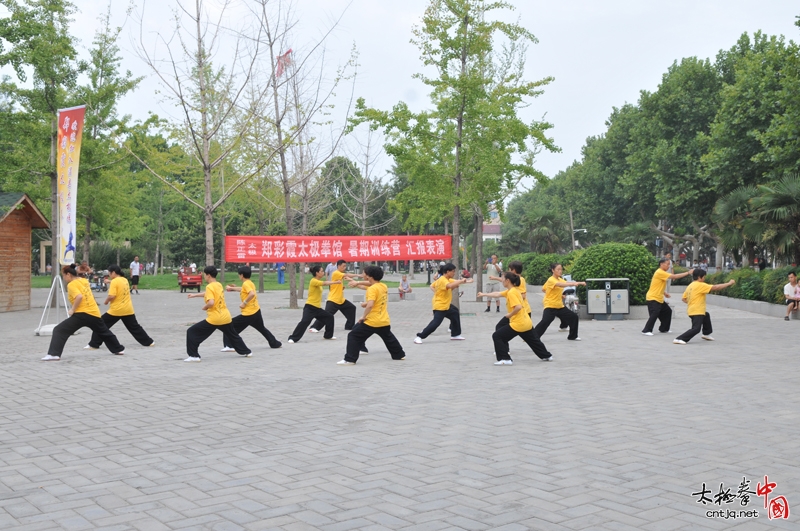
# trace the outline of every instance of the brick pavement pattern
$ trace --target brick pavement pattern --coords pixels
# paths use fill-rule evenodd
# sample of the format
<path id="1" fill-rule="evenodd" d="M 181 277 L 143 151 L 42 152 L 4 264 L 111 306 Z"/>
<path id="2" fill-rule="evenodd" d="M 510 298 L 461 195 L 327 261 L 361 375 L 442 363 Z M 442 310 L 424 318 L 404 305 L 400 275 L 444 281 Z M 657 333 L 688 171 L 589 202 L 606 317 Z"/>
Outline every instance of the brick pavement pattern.
<path id="1" fill-rule="evenodd" d="M 449 341 L 445 324 L 421 346 L 411 341 L 430 319 L 430 296 L 421 287 L 416 300 L 391 303 L 392 328 L 408 354 L 405 361 L 392 361 L 377 336 L 367 342 L 371 352 L 353 366 L 338 366 L 347 340 L 341 315 L 336 315 L 336 342 L 309 333 L 294 346 L 284 342 L 301 314 L 288 308 L 287 292 L 259 294 L 266 325 L 285 345 L 275 351 L 251 328 L 242 334 L 254 357 L 223 353 L 220 333 L 201 345 L 202 364 L 184 363 L 186 327 L 203 318 L 202 301 L 174 292 L 143 291 L 133 298 L 139 320 L 156 342 L 154 349 L 138 346 L 120 323 L 113 328 L 127 348 L 124 356 L 82 349 L 90 337 L 86 329 L 69 341 L 61 362 L 40 362 L 50 338 L 33 336 L 46 290 L 34 290 L 32 311 L 0 314 L 3 339 L 0 420 L 0 529 L 33 530 L 369 530 L 680 529 L 798 529 L 797 511 L 787 520 L 768 520 L 762 498 L 753 498 L 747 508 L 760 510 L 758 520 L 706 519 L 707 509 L 691 495 L 705 483 L 715 492 L 721 482 L 734 491 L 744 475 L 755 485 L 766 473 L 792 506 L 800 503 L 800 402 L 795 323 L 712 306 L 716 342 L 694 340 L 685 347 L 670 341 L 690 325 L 680 302 L 673 323 L 674 335 L 641 336 L 642 321 L 580 323 L 583 342 L 568 342 L 554 324 L 543 338 L 556 360 L 542 364 L 517 338 L 512 343 L 513 367 L 495 367 L 490 335 L 499 316 L 467 292 L 462 300 L 465 342 Z M 233 311 L 238 294 L 228 293 Z"/>

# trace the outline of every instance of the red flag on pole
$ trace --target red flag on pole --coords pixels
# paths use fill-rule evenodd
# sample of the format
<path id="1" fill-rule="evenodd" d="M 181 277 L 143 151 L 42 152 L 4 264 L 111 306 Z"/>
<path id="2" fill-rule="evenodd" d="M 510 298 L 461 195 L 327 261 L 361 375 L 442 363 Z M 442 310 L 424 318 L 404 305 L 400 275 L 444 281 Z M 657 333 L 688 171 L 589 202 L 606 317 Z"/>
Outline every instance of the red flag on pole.
<path id="1" fill-rule="evenodd" d="M 283 73 L 286 67 L 287 67 L 291 64 L 291 60 L 290 55 L 292 53 L 292 49 L 290 49 L 283 54 L 278 56 L 277 60 L 276 73 L 276 77 L 280 77 Z"/>

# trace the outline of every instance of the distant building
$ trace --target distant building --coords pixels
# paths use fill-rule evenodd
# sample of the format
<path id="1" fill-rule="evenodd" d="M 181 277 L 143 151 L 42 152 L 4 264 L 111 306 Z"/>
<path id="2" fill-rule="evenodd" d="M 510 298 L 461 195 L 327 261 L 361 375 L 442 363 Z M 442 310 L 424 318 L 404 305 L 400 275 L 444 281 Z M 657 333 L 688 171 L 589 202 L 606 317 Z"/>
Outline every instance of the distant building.
<path id="1" fill-rule="evenodd" d="M 502 223 L 497 210 L 492 207 L 490 211 L 488 221 L 483 222 L 483 241 L 492 240 L 497 242 L 502 238 L 501 231 Z"/>

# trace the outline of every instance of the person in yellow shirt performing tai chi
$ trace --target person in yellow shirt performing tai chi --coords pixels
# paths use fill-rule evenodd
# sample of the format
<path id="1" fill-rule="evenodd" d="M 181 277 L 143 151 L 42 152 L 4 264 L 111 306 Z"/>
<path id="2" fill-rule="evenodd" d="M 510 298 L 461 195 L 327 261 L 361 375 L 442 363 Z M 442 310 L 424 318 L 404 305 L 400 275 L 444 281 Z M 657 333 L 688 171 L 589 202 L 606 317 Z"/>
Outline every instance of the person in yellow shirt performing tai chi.
<path id="1" fill-rule="evenodd" d="M 663 333 L 667 333 L 671 332 L 670 328 L 672 315 L 672 310 L 664 299 L 671 297 L 666 291 L 667 285 L 669 280 L 676 280 L 692 274 L 693 270 L 678 274 L 670 274 L 669 269 L 672 261 L 669 258 L 659 259 L 659 265 L 652 278 L 650 287 L 646 295 L 646 302 L 648 307 L 649 317 L 642 332 L 643 335 L 649 336 L 653 336 L 653 329 L 657 318 L 660 321 L 659 332 Z"/>
<path id="2" fill-rule="evenodd" d="M 69 317 L 60 323 L 53 329 L 51 341 L 47 354 L 41 361 L 59 361 L 67 341 L 75 332 L 84 327 L 89 327 L 106 345 L 111 352 L 117 355 L 124 355 L 124 348 L 102 320 L 100 312 L 87 279 L 79 277 L 74 264 L 62 266 L 62 277 L 68 288 L 68 298 L 72 306 L 68 311 Z"/>
<path id="3" fill-rule="evenodd" d="M 367 339 L 375 334 L 381 337 L 393 360 L 405 360 L 405 352 L 397 339 L 391 331 L 390 320 L 387 307 L 388 297 L 388 287 L 381 281 L 383 277 L 383 270 L 377 266 L 366 266 L 363 275 L 366 280 L 361 282 L 351 282 L 349 287 L 359 287 L 366 290 L 365 302 L 360 305 L 364 308 L 364 313 L 348 336 L 347 341 L 346 353 L 343 359 L 336 364 L 341 365 L 355 365 Z"/>
<path id="4" fill-rule="evenodd" d="M 724 284 L 720 284 L 712 285 L 705 283 L 706 272 L 698 267 L 692 272 L 693 282 L 685 289 L 682 300 L 688 304 L 687 312 L 691 320 L 692 328 L 672 341 L 676 344 L 685 345 L 695 336 L 702 331 L 702 339 L 714 342 L 714 338 L 710 336 L 713 331 L 711 323 L 710 315 L 706 310 L 706 295 L 712 291 L 719 291 L 735 284 L 734 278 Z"/>
<path id="5" fill-rule="evenodd" d="M 241 302 L 239 306 L 241 310 L 241 314 L 232 319 L 232 324 L 237 333 L 240 333 L 250 325 L 265 337 L 271 349 L 281 348 L 282 343 L 276 339 L 274 335 L 265 327 L 257 297 L 255 285 L 250 279 L 252 274 L 252 269 L 248 266 L 240 266 L 238 270 L 239 277 L 242 282 L 242 286 L 238 287 L 230 283 L 226 288 L 227 292 L 235 291 L 240 292 L 240 296 Z M 228 340 L 227 336 L 223 335 L 223 345 L 222 352 L 231 352 L 236 351 Z"/>
<path id="6" fill-rule="evenodd" d="M 451 340 L 465 340 L 461 333 L 460 314 L 458 308 L 452 305 L 452 291 L 462 284 L 471 283 L 472 279 L 453 280 L 456 270 L 455 264 L 449 263 L 440 266 L 438 279 L 430 285 L 435 294 L 432 300 L 433 314 L 433 320 L 418 334 L 413 343 L 419 344 L 437 329 L 445 318 L 449 319 L 450 325 Z"/>
<path id="7" fill-rule="evenodd" d="M 114 264 L 107 267 L 111 279 L 107 296 L 103 304 L 110 306 L 107 312 L 103 314 L 101 318 L 110 330 L 120 319 L 129 332 L 139 344 L 150 347 L 154 346 L 154 341 L 145 331 L 136 318 L 131 298 L 129 285 L 119 265 Z M 102 340 L 98 332 L 94 332 L 88 344 L 84 349 L 95 350 L 102 344 Z"/>
<path id="8" fill-rule="evenodd" d="M 555 263 L 550 266 L 551 275 L 543 286 L 542 290 L 545 294 L 543 301 L 544 310 L 542 318 L 535 328 L 536 335 L 541 338 L 549 326 L 556 317 L 560 317 L 562 324 L 567 324 L 569 328 L 568 340 L 579 341 L 578 332 L 578 326 L 579 320 L 577 314 L 565 308 L 563 301 L 563 288 L 573 286 L 585 286 L 586 282 L 565 281 L 562 277 L 563 268 L 561 263 Z"/>
<path id="9" fill-rule="evenodd" d="M 344 298 L 344 281 L 351 281 L 355 278 L 363 278 L 363 274 L 346 274 L 347 261 L 341 259 L 336 263 L 336 267 L 331 274 L 331 281 L 340 281 L 329 286 L 329 294 L 326 302 L 325 311 L 334 316 L 340 310 L 346 319 L 344 329 L 348 331 L 353 329 L 357 310 L 354 304 Z M 308 330 L 311 333 L 318 333 L 325 324 L 318 318 Z"/>
<path id="10" fill-rule="evenodd" d="M 521 337 L 536 355 L 543 361 L 552 361 L 553 357 L 547 350 L 535 331 L 529 314 L 525 310 L 522 295 L 519 289 L 520 283 L 520 276 L 513 272 L 506 272 L 503 277 L 503 285 L 506 289 L 501 292 L 477 293 L 477 297 L 506 298 L 506 305 L 507 313 L 498 325 L 492 336 L 497 361 L 493 365 L 513 365 L 509 352 L 509 341 L 517 336 Z"/>
<path id="11" fill-rule="evenodd" d="M 305 303 L 301 320 L 287 340 L 291 344 L 298 342 L 303 336 L 306 330 L 314 319 L 319 320 L 325 326 L 324 339 L 333 340 L 337 338 L 333 336 L 334 324 L 334 319 L 332 315 L 321 308 L 322 288 L 327 285 L 342 284 L 342 280 L 332 281 L 321 281 L 325 274 L 322 266 L 316 265 L 311 267 L 309 271 L 313 277 L 310 281 L 308 291 L 308 296 Z"/>
<path id="12" fill-rule="evenodd" d="M 223 286 L 216 280 L 217 270 L 214 265 L 204 267 L 203 271 L 205 280 L 207 284 L 205 291 L 200 293 L 188 294 L 188 298 L 203 297 L 205 302 L 202 310 L 207 311 L 207 318 L 190 327 L 187 331 L 187 349 L 188 357 L 184 362 L 200 362 L 201 358 L 198 352 L 199 345 L 206 339 L 212 335 L 215 330 L 222 331 L 227 340 L 240 355 L 247 357 L 252 357 L 251 351 L 246 345 L 233 326 L 231 315 L 226 306 Z"/>

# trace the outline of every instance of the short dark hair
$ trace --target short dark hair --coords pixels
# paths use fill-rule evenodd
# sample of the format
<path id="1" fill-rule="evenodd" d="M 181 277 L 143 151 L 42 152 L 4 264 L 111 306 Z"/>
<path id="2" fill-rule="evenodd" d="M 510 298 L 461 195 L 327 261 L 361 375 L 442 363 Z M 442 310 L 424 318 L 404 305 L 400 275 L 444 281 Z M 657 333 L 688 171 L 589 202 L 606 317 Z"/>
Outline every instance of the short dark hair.
<path id="1" fill-rule="evenodd" d="M 107 267 L 108 272 L 111 273 L 115 273 L 119 276 L 123 276 L 124 278 L 124 275 L 120 266 L 116 264 L 112 264 Z"/>
<path id="2" fill-rule="evenodd" d="M 218 272 L 215 266 L 213 265 L 207 265 L 203 270 L 204 274 L 207 274 L 215 278 L 217 277 Z"/>
<path id="3" fill-rule="evenodd" d="M 703 269 L 697 268 L 693 270 L 692 276 L 693 280 L 698 280 L 703 278 L 706 276 L 706 272 Z"/>
<path id="4" fill-rule="evenodd" d="M 670 262 L 672 260 L 665 258 L 663 258 L 658 261 L 659 266 L 664 263 L 666 262 Z"/>
<path id="5" fill-rule="evenodd" d="M 365 275 L 377 281 L 379 281 L 383 278 L 384 274 L 383 270 L 380 266 L 371 265 L 365 267 L 363 271 Z"/>
<path id="6" fill-rule="evenodd" d="M 309 271 L 312 275 L 312 276 L 316 276 L 317 272 L 321 271 L 322 270 L 322 266 L 318 265 L 315 265 L 311 267 Z"/>
<path id="7" fill-rule="evenodd" d="M 553 272 L 557 266 L 562 265 L 560 262 L 557 262 L 550 264 L 549 268 L 551 272 Z"/>
<path id="8" fill-rule="evenodd" d="M 439 274 L 442 275 L 446 272 L 455 270 L 456 266 L 455 265 L 451 263 L 446 263 L 448 264 L 440 265 L 439 270 Z"/>
<path id="9" fill-rule="evenodd" d="M 76 268 L 74 263 L 69 265 L 64 265 L 61 269 L 62 274 L 69 274 L 73 276 L 77 276 L 77 273 Z"/>
<path id="10" fill-rule="evenodd" d="M 510 271 L 504 273 L 504 277 L 514 286 L 517 287 L 521 285 L 520 277 L 517 273 Z"/>
<path id="11" fill-rule="evenodd" d="M 342 264 L 346 264 L 347 262 L 346 260 L 342 259 L 341 259 L 336 262 L 337 267 Z"/>
<path id="12" fill-rule="evenodd" d="M 523 263 L 520 261 L 513 261 L 508 264 L 508 268 L 512 271 L 518 275 L 521 275 L 523 270 Z"/>
<path id="13" fill-rule="evenodd" d="M 787 276 L 792 275 L 797 276 L 795 271 L 793 270 L 788 272 Z"/>
<path id="14" fill-rule="evenodd" d="M 252 270 L 250 266 L 244 265 L 246 266 L 240 266 L 238 269 L 238 274 L 247 279 L 251 278 L 252 274 Z"/>

